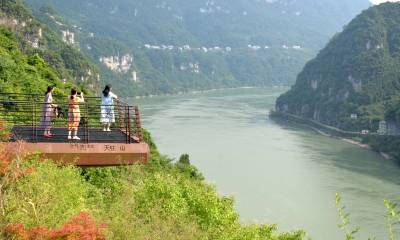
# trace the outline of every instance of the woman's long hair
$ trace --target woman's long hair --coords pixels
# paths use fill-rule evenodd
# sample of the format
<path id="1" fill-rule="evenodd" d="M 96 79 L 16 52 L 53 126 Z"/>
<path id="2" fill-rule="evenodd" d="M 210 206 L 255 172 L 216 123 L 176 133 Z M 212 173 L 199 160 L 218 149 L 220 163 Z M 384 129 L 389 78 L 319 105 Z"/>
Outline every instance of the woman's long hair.
<path id="1" fill-rule="evenodd" d="M 46 95 L 51 92 L 54 88 L 54 86 L 49 86 L 48 85 L 47 90 L 45 94 Z"/>
<path id="2" fill-rule="evenodd" d="M 74 95 L 77 94 L 77 90 L 73 88 L 71 90 L 71 97 L 70 98 L 71 100 L 74 99 Z"/>
<path id="3" fill-rule="evenodd" d="M 102 92 L 104 97 L 108 97 L 111 91 L 112 86 L 113 85 L 110 84 L 106 85 L 103 91 L 104 92 Z"/>

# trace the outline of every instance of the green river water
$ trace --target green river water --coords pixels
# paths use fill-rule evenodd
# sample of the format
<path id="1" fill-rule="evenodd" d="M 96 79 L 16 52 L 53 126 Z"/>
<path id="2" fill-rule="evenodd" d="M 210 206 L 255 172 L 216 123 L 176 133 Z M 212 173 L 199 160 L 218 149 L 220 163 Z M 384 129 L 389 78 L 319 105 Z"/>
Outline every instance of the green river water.
<path id="1" fill-rule="evenodd" d="M 338 228 L 339 221 L 335 207 L 335 192 L 341 193 L 347 211 L 351 213 L 351 221 L 362 228 L 357 239 L 367 239 L 367 236 L 374 236 L 378 239 L 388 239 L 386 232 L 384 199 L 398 199 L 400 195 L 400 167 L 394 160 L 385 160 L 377 154 L 342 141 L 320 135 L 310 130 L 295 126 L 278 124 L 268 118 L 267 114 L 274 105 L 275 100 L 286 89 L 272 88 L 263 89 L 245 89 L 221 90 L 204 93 L 147 98 L 133 101 L 140 104 L 144 127 L 150 130 L 161 152 L 177 159 L 183 153 L 188 153 L 193 164 L 199 168 L 209 182 L 215 184 L 221 194 L 234 196 L 242 223 L 277 223 L 280 230 L 304 229 L 314 239 L 330 240 L 345 239 L 344 235 Z"/>

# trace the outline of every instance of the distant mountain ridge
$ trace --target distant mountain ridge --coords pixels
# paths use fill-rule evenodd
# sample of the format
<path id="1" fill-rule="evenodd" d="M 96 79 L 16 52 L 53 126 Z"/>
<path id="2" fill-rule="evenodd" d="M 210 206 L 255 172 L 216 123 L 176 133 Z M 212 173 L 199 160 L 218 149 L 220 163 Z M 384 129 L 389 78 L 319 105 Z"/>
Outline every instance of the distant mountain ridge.
<path id="1" fill-rule="evenodd" d="M 156 0 L 116 0 L 112 1 L 86 0 L 57 1 L 37 0 L 27 0 L 37 11 L 43 20 L 59 32 L 73 33 L 77 47 L 92 58 L 102 70 L 104 80 L 116 83 L 118 89 L 128 95 L 178 92 L 195 89 L 206 89 L 222 87 L 279 85 L 293 83 L 295 76 L 303 66 L 325 43 L 328 38 L 336 32 L 354 16 L 369 5 L 368 0 L 356 0 L 352 1 L 340 0 L 317 1 L 313 0 L 282 0 L 272 1 L 250 0 L 219 0 L 197 1 L 170 0 L 166 1 Z"/>
<path id="2" fill-rule="evenodd" d="M 316 58 L 308 62 L 302 72 L 298 75 L 296 83 L 291 90 L 277 99 L 276 110 L 316 120 L 346 130 L 364 130 L 376 131 L 379 126 L 379 121 L 385 120 L 394 126 L 400 127 L 400 3 L 385 3 L 370 8 L 358 16 L 345 28 L 343 32 L 334 36 L 326 47 L 320 51 Z"/>

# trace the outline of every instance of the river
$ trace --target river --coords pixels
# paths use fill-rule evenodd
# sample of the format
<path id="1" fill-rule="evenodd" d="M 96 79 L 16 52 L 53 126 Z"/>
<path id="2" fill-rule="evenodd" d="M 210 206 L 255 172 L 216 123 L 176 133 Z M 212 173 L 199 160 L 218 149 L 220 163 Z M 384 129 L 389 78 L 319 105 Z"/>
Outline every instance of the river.
<path id="1" fill-rule="evenodd" d="M 208 182 L 215 184 L 221 194 L 234 196 L 242 223 L 277 223 L 280 230 L 304 229 L 313 239 L 332 240 L 345 239 L 344 234 L 338 228 L 339 221 L 335 205 L 335 192 L 341 193 L 347 211 L 351 213 L 350 221 L 361 228 L 361 232 L 357 235 L 357 239 L 364 239 L 368 236 L 374 236 L 378 239 L 388 239 L 386 232 L 384 198 L 397 199 L 400 195 L 400 168 L 395 161 L 383 159 L 380 155 L 342 141 L 320 135 L 310 130 L 296 126 L 278 124 L 268 118 L 267 114 L 274 105 L 275 100 L 286 89 L 272 88 L 263 89 L 242 89 L 224 90 L 175 96 L 164 96 L 134 100 L 141 105 L 143 125 L 150 130 L 161 152 L 175 158 L 186 152 L 190 155 L 192 164 L 198 167 Z"/>

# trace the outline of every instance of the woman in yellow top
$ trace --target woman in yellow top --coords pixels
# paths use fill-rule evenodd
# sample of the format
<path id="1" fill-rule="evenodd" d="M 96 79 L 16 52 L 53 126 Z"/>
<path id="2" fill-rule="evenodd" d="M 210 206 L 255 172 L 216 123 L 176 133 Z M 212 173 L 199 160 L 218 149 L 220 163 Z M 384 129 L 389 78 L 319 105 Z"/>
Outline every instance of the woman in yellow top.
<path id="1" fill-rule="evenodd" d="M 76 89 L 71 89 L 71 94 L 68 98 L 68 128 L 69 132 L 68 135 L 68 139 L 79 140 L 81 139 L 77 136 L 77 134 L 80 121 L 80 103 L 84 102 L 83 92 L 78 95 L 78 93 Z"/>

